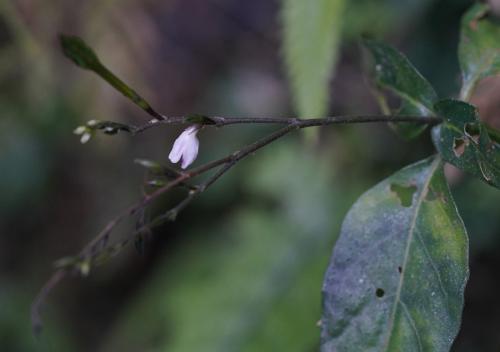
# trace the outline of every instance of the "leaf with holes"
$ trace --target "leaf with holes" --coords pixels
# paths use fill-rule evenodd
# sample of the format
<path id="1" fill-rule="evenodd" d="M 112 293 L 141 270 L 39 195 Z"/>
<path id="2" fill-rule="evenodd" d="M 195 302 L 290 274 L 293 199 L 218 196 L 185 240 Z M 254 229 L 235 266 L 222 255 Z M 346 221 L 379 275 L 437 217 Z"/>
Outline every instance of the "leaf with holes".
<path id="1" fill-rule="evenodd" d="M 323 291 L 323 313 L 321 321 L 321 348 L 322 352 L 339 351 L 448 351 L 459 329 L 463 304 L 463 295 L 468 273 L 468 240 L 464 226 L 458 213 L 444 177 L 442 163 L 440 157 L 432 157 L 405 168 L 380 183 L 361 196 L 351 209 L 345 219 L 324 280 Z"/>
<path id="2" fill-rule="evenodd" d="M 500 74 L 500 21 L 496 19 L 490 14 L 488 5 L 478 3 L 471 8 L 463 17 L 461 27 L 461 36 L 459 46 L 459 58 L 463 79 L 463 83 L 461 95 L 462 99 L 467 100 L 478 81 L 488 76 Z"/>
<path id="3" fill-rule="evenodd" d="M 430 83 L 424 78 L 403 54 L 391 46 L 381 42 L 365 38 L 362 42 L 363 46 L 368 50 L 373 59 L 370 66 L 371 75 L 374 82 L 378 88 L 388 89 L 401 98 L 401 105 L 396 114 L 403 115 L 429 116 L 433 114 L 433 105 L 437 100 L 437 95 Z M 401 136 L 409 139 L 416 137 L 426 128 L 426 124 L 406 124 L 390 124 Z"/>
<path id="4" fill-rule="evenodd" d="M 432 132 L 433 141 L 437 149 L 442 156 L 444 160 L 452 164 L 458 168 L 475 176 L 495 187 L 500 188 L 500 145 L 491 139 L 485 126 L 479 121 L 477 111 L 475 107 L 467 103 L 460 101 L 448 99 L 438 102 L 435 106 L 436 112 L 445 119 L 444 123 L 435 127 Z"/>

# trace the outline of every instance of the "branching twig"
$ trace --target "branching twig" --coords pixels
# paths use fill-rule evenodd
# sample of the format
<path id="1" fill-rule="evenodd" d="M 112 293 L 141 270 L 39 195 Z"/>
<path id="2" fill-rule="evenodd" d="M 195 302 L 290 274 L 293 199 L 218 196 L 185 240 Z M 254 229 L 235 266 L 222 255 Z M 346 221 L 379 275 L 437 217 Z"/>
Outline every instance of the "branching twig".
<path id="1" fill-rule="evenodd" d="M 292 117 L 224 117 L 216 116 L 206 117 L 208 116 L 194 115 L 196 116 L 166 117 L 162 120 L 153 120 L 146 124 L 135 128 L 132 134 L 138 134 L 155 127 L 162 125 L 183 124 L 198 123 L 220 127 L 237 124 L 298 124 L 301 128 L 315 126 L 322 126 L 335 124 L 354 123 L 387 122 L 412 122 L 426 124 L 438 124 L 443 120 L 438 117 L 427 116 L 383 115 L 353 115 L 337 116 L 314 119 L 307 119 Z"/>
<path id="2" fill-rule="evenodd" d="M 200 117 L 205 120 L 205 124 L 219 127 L 236 124 L 284 124 L 285 126 L 263 138 L 227 156 L 192 169 L 186 172 L 179 172 L 175 178 L 151 193 L 144 195 L 141 201 L 131 206 L 124 212 L 108 223 L 100 233 L 82 249 L 76 257 L 69 258 L 66 264 L 59 268 L 46 283 L 32 305 L 32 321 L 35 333 L 41 329 L 40 309 L 50 291 L 71 271 L 79 271 L 83 274 L 87 274 L 91 266 L 102 259 L 105 251 L 110 255 L 115 255 L 133 238 L 166 221 L 173 221 L 179 213 L 197 196 L 202 193 L 241 160 L 276 140 L 295 130 L 310 127 L 349 123 L 390 122 L 413 122 L 433 125 L 439 123 L 443 120 L 438 117 L 404 116 L 367 115 L 365 116 L 340 116 L 317 119 L 282 118 L 240 118 L 218 117 Z M 186 185 L 185 182 L 216 168 L 220 168 L 203 183 L 191 187 L 186 197 L 174 207 L 150 222 L 141 226 L 123 240 L 111 247 L 107 247 L 108 240 L 114 228 L 126 218 L 135 215 L 149 205 L 155 200 L 177 186 Z M 155 121 L 134 129 L 130 132 L 136 134 L 157 126 L 167 124 L 184 124 L 193 123 L 193 117 L 172 117 Z"/>

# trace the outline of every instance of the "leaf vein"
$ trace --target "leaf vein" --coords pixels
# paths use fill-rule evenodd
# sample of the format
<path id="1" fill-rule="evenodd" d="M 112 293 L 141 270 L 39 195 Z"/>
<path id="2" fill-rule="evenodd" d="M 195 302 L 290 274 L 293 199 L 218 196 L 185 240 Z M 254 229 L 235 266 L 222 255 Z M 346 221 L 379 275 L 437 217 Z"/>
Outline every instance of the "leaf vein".
<path id="1" fill-rule="evenodd" d="M 429 261 L 434 272 L 437 278 L 440 289 L 442 292 L 445 298 L 449 297 L 445 289 L 439 272 L 436 266 L 434 261 L 431 256 L 428 250 L 427 246 L 420 235 L 420 234 L 417 230 L 416 235 L 417 239 L 418 239 L 422 246 L 426 256 Z"/>
<path id="2" fill-rule="evenodd" d="M 416 338 L 418 346 L 418 350 L 421 352 L 423 351 L 420 335 L 417 329 L 416 324 L 407 307 L 405 303 L 401 300 L 399 300 L 399 303 L 403 309 L 404 314 L 412 329 Z"/>
<path id="3" fill-rule="evenodd" d="M 416 222 L 420 209 L 422 203 L 424 199 L 427 194 L 427 190 L 432 179 L 434 173 L 436 169 L 440 163 L 440 158 L 436 157 L 432 164 L 428 174 L 428 178 L 422 187 L 422 190 L 417 200 L 415 207 L 415 215 L 413 216 L 406 245 L 402 266 L 403 270 L 397 287 L 395 303 L 390 316 L 389 321 L 389 326 L 386 341 L 385 339 L 384 350 L 388 348 L 392 334 L 392 331 L 397 310 L 398 302 L 402 301 L 400 298 L 406 271 L 405 269 L 409 258 L 410 250 L 411 243 L 413 239 L 413 235 L 415 231 Z"/>

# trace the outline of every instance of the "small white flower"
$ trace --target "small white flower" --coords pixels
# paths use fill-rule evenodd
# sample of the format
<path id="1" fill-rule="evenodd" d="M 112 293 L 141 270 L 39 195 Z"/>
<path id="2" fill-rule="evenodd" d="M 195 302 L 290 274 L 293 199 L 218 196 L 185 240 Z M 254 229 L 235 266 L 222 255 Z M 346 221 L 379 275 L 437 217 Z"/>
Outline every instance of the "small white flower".
<path id="1" fill-rule="evenodd" d="M 84 126 L 78 126 L 73 132 L 74 134 L 82 136 L 80 138 L 80 142 L 83 144 L 87 143 L 90 139 L 92 136 L 92 132 L 88 127 Z"/>
<path id="2" fill-rule="evenodd" d="M 81 137 L 80 142 L 83 144 L 87 143 L 90 139 L 91 138 L 91 134 L 87 132 L 85 133 L 83 133 Z"/>
<path id="3" fill-rule="evenodd" d="M 84 126 L 79 126 L 72 132 L 77 135 L 81 135 L 87 131 L 87 128 Z"/>
<path id="4" fill-rule="evenodd" d="M 176 163 L 182 160 L 181 165 L 182 169 L 186 169 L 189 165 L 193 163 L 197 156 L 199 147 L 199 141 L 196 135 L 200 128 L 200 125 L 192 125 L 185 129 L 179 136 L 175 141 L 172 149 L 169 155 L 169 158 L 172 163 Z"/>

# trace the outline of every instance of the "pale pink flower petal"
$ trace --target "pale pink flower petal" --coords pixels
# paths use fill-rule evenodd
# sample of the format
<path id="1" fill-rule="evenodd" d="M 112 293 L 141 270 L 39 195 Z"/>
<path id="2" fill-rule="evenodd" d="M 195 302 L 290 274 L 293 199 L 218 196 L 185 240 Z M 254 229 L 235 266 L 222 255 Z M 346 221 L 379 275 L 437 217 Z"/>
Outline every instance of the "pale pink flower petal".
<path id="1" fill-rule="evenodd" d="M 192 125 L 185 129 L 179 136 L 175 141 L 172 149 L 169 155 L 169 158 L 172 163 L 178 163 L 181 159 L 181 168 L 186 169 L 189 165 L 193 163 L 197 156 L 199 148 L 199 141 L 196 135 L 200 127 L 197 125 Z"/>
<path id="2" fill-rule="evenodd" d="M 176 163 L 181 159 L 182 155 L 182 142 L 183 142 L 180 138 L 177 138 L 169 155 L 169 158 L 172 163 Z"/>

